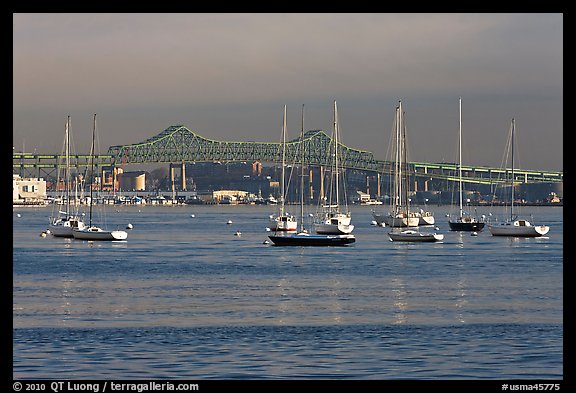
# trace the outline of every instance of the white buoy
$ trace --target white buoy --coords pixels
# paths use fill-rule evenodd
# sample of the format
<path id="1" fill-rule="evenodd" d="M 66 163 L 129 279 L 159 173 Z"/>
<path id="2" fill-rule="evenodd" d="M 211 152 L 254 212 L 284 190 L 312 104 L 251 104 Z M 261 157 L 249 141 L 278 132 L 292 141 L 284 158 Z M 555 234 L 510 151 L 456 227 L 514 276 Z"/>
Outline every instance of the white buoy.
<path id="1" fill-rule="evenodd" d="M 41 232 L 40 236 L 42 237 L 46 237 L 46 232 Z"/>
<path id="2" fill-rule="evenodd" d="M 266 231 L 269 232 L 272 230 L 268 227 L 266 227 Z"/>
<path id="3" fill-rule="evenodd" d="M 371 225 L 376 226 L 377 224 L 378 223 L 374 220 L 372 220 L 371 223 Z"/>
<path id="4" fill-rule="evenodd" d="M 241 232 L 240 231 L 236 231 L 235 234 L 235 236 L 241 236 Z"/>
<path id="5" fill-rule="evenodd" d="M 434 228 L 437 232 L 439 229 L 439 227 L 437 226 Z"/>
<path id="6" fill-rule="evenodd" d="M 268 240 L 264 240 L 263 244 L 268 244 L 271 242 Z"/>
<path id="7" fill-rule="evenodd" d="M 476 231 L 472 231 L 474 232 L 471 232 L 471 236 L 478 236 L 478 233 Z"/>
<path id="8" fill-rule="evenodd" d="M 46 234 L 50 234 L 51 232 L 48 228 L 45 232 Z"/>
<path id="9" fill-rule="evenodd" d="M 191 218 L 195 218 L 195 215 L 193 214 L 190 215 Z"/>
<path id="10" fill-rule="evenodd" d="M 17 217 L 20 218 L 21 216 L 21 214 L 19 213 L 17 213 Z"/>
<path id="11" fill-rule="evenodd" d="M 130 222 L 126 227 L 126 229 L 133 229 L 133 226 Z"/>
<path id="12" fill-rule="evenodd" d="M 229 225 L 233 223 L 232 220 L 228 220 L 227 223 Z"/>

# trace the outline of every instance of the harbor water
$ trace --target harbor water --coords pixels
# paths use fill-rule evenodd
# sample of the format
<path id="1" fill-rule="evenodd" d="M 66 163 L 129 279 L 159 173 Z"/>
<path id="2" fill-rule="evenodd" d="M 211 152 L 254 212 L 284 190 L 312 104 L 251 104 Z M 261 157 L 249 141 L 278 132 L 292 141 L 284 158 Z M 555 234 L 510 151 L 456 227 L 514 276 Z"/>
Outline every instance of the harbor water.
<path id="1" fill-rule="evenodd" d="M 39 235 L 46 230 L 51 208 L 13 208 L 13 377 L 17 379 L 137 379 L 166 378 L 203 380 L 272 379 L 360 379 L 364 380 L 437 379 L 563 379 L 563 207 L 525 207 L 534 220 L 552 227 L 546 238 L 493 238 L 487 228 L 474 237 L 468 232 L 449 232 L 447 213 L 450 206 L 433 206 L 437 225 L 445 240 L 435 243 L 401 243 L 389 241 L 388 229 L 372 225 L 371 209 L 384 210 L 382 206 L 353 206 L 352 213 L 356 243 L 346 247 L 275 247 L 267 241 L 269 216 L 277 211 L 271 206 L 105 206 L 108 228 L 123 228 L 132 223 L 127 242 L 93 242 Z M 479 213 L 488 215 L 489 208 L 478 208 Z M 496 217 L 504 210 L 490 209 Z"/>

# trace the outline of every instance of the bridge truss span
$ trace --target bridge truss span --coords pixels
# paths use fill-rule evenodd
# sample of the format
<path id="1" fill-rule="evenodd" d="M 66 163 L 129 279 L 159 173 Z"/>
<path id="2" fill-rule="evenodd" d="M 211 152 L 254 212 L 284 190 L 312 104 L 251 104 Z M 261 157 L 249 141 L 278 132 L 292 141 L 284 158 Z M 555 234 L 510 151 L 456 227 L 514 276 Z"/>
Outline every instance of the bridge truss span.
<path id="1" fill-rule="evenodd" d="M 218 141 L 207 139 L 191 131 L 183 125 L 175 125 L 168 128 L 159 134 L 141 143 L 136 144 L 110 147 L 108 153 L 114 157 L 117 163 L 128 164 L 137 164 L 163 162 L 172 163 L 183 162 L 241 162 L 256 161 L 278 163 L 282 161 L 282 144 L 270 142 L 240 142 Z M 304 147 L 306 156 L 305 160 L 308 165 L 319 166 L 325 166 L 330 165 L 329 149 L 332 140 L 323 130 L 313 130 L 305 132 L 303 140 L 299 137 L 286 143 L 286 161 L 296 163 L 300 161 L 301 148 Z M 379 171 L 383 170 L 384 163 L 375 159 L 373 153 L 350 148 L 339 143 L 339 156 L 342 164 L 345 168 L 362 170 Z"/>
<path id="2" fill-rule="evenodd" d="M 135 144 L 111 146 L 108 150 L 108 154 L 98 156 L 98 166 L 120 166 L 128 164 L 215 162 L 224 163 L 257 161 L 277 164 L 282 162 L 282 144 L 278 142 L 237 142 L 212 140 L 196 134 L 183 125 L 172 125 L 157 135 Z M 331 137 L 322 130 L 309 130 L 303 135 L 286 143 L 286 162 L 298 165 L 301 159 L 301 149 L 305 148 L 305 163 L 310 166 L 330 167 L 334 142 Z M 389 174 L 392 168 L 390 161 L 377 160 L 372 152 L 351 148 L 339 143 L 338 148 L 339 165 L 346 169 L 370 172 L 374 174 Z M 63 166 L 62 155 L 53 154 L 49 155 L 13 152 L 13 170 L 23 176 L 27 175 L 39 177 Z M 410 162 L 407 169 L 411 176 L 420 181 L 434 180 L 448 182 L 458 181 L 458 169 L 455 163 L 428 163 Z M 463 181 L 468 183 L 483 184 L 493 184 L 506 182 L 511 176 L 510 168 L 496 168 L 467 166 L 463 171 Z M 514 169 L 515 183 L 563 183 L 563 172 L 562 172 Z M 72 166 L 79 168 L 88 166 L 90 155 L 83 154 L 72 157 Z"/>

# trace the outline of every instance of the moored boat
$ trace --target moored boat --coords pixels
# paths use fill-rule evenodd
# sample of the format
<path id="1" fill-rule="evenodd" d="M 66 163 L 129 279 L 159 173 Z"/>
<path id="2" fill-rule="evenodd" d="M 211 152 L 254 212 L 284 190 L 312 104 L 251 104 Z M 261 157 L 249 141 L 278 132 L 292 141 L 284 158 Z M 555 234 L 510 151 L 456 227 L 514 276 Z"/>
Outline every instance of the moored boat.
<path id="1" fill-rule="evenodd" d="M 515 120 L 512 118 L 510 130 L 510 142 L 509 146 L 511 151 L 511 179 L 510 183 L 511 187 L 510 214 L 510 218 L 503 222 L 491 223 L 487 226 L 493 236 L 529 237 L 538 237 L 546 235 L 549 231 L 551 227 L 544 225 L 534 225 L 526 219 L 521 219 L 516 216 L 514 212 L 514 146 L 515 124 Z"/>
<path id="2" fill-rule="evenodd" d="M 350 234 L 311 234 L 305 229 L 304 222 L 304 159 L 305 155 L 304 132 L 304 106 L 302 109 L 302 126 L 300 146 L 301 153 L 301 170 L 300 193 L 300 229 L 298 233 L 281 233 L 268 236 L 275 246 L 345 246 L 354 243 L 356 240 L 354 235 Z"/>
<path id="3" fill-rule="evenodd" d="M 285 211 L 285 201 L 286 197 L 285 184 L 285 170 L 286 166 L 285 162 L 286 142 L 286 106 L 285 104 L 283 115 L 282 138 L 282 158 L 281 181 L 280 207 L 277 215 L 272 215 L 270 218 L 270 223 L 268 228 L 273 231 L 296 231 L 298 226 L 297 219 L 295 216 L 290 214 Z"/>
<path id="4" fill-rule="evenodd" d="M 270 240 L 277 246 L 344 246 L 356 242 L 355 236 L 351 234 L 337 235 L 326 235 L 310 234 L 306 232 L 298 232 L 300 233 L 289 235 L 273 235 L 269 236 Z"/>
<path id="5" fill-rule="evenodd" d="M 493 224 L 489 224 L 489 230 L 493 236 L 505 236 L 528 237 L 538 237 L 546 235 L 550 230 L 549 226 L 541 225 L 536 226 L 527 220 L 523 219 L 516 219 L 516 220 Z"/>
<path id="6" fill-rule="evenodd" d="M 433 232 L 421 232 L 416 229 L 407 229 L 399 231 L 392 231 L 388 233 L 390 240 L 395 241 L 418 242 L 434 242 L 443 240 L 444 235 Z"/>
<path id="7" fill-rule="evenodd" d="M 337 104 L 334 100 L 334 122 L 332 146 L 329 157 L 331 164 L 331 177 L 329 194 L 327 203 L 323 205 L 321 211 L 317 213 L 314 227 L 317 234 L 349 234 L 353 231 L 354 227 L 351 223 L 351 212 L 349 211 L 345 193 L 346 187 L 343 187 L 343 197 L 341 201 L 340 186 L 340 176 L 342 169 L 339 162 L 340 146 L 339 140 L 340 136 L 338 118 Z"/>
<path id="8" fill-rule="evenodd" d="M 463 209 L 463 194 L 462 171 L 462 114 L 461 97 L 459 100 L 459 164 L 458 168 L 459 176 L 459 215 L 453 219 L 449 219 L 449 226 L 451 231 L 475 231 L 473 232 L 481 231 L 485 225 L 484 221 L 470 215 L 471 214 L 465 215 Z"/>
<path id="9" fill-rule="evenodd" d="M 393 165 L 392 169 L 393 177 L 391 184 L 390 210 L 385 213 L 372 212 L 373 217 L 379 226 L 400 227 L 417 227 L 420 223 L 420 218 L 410 208 L 408 169 L 405 134 L 404 114 L 402 108 L 401 100 L 396 108 L 394 124 L 394 147 L 392 153 L 392 159 Z"/>
<path id="10" fill-rule="evenodd" d="M 74 229 L 73 234 L 73 238 L 81 240 L 127 240 L 127 232 L 122 230 L 105 230 L 101 228 L 95 226 L 92 226 L 81 229 Z"/>
<path id="11" fill-rule="evenodd" d="M 66 205 L 66 211 L 58 210 L 58 216 L 52 218 L 49 226 L 49 230 L 52 235 L 56 237 L 60 237 L 73 238 L 73 229 L 82 229 L 86 227 L 79 214 L 72 214 L 70 200 L 70 184 L 71 182 L 70 177 L 71 172 L 70 163 L 70 116 L 68 116 L 65 128 L 65 148 L 65 177 L 64 181 Z"/>
<path id="12" fill-rule="evenodd" d="M 90 181 L 90 194 L 89 217 L 89 223 L 87 227 L 81 228 L 74 228 L 73 232 L 73 238 L 81 240 L 104 240 L 108 241 L 119 240 L 126 240 L 128 235 L 126 231 L 120 230 L 106 230 L 92 224 L 93 190 L 93 178 Z M 94 126 L 92 136 L 91 161 L 91 176 L 94 177 L 94 160 L 95 152 L 94 148 L 96 128 L 96 113 L 94 116 Z"/>
<path id="13" fill-rule="evenodd" d="M 435 223 L 435 219 L 433 213 L 433 212 L 420 209 L 420 211 L 416 212 L 414 212 L 414 215 L 419 218 L 418 225 L 434 225 Z"/>

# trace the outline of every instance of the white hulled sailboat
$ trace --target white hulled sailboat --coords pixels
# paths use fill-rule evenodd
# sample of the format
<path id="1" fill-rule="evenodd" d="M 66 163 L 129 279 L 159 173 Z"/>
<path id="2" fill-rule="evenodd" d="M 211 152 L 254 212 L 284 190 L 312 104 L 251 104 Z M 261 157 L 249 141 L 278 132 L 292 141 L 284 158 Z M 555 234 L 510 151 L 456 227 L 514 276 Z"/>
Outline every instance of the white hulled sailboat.
<path id="1" fill-rule="evenodd" d="M 120 230 L 106 230 L 92 224 L 93 191 L 94 175 L 94 159 L 95 151 L 94 146 L 96 127 L 96 113 L 94 116 L 94 126 L 92 136 L 91 161 L 90 193 L 89 218 L 89 226 L 82 228 L 75 228 L 73 231 L 73 236 L 75 239 L 86 240 L 105 240 L 109 241 L 118 240 L 126 240 L 128 235 L 126 231 Z"/>
<path id="2" fill-rule="evenodd" d="M 64 146 L 65 154 L 65 172 L 64 185 L 65 211 L 58 210 L 58 215 L 55 217 L 51 217 L 50 225 L 48 229 L 53 236 L 60 237 L 72 238 L 74 228 L 83 229 L 85 225 L 77 211 L 72 214 L 70 199 L 71 199 L 70 190 L 71 177 L 70 158 L 70 116 L 68 116 L 65 128 L 65 137 Z"/>
<path id="3" fill-rule="evenodd" d="M 301 167 L 300 192 L 300 228 L 297 233 L 285 234 L 278 234 L 270 235 L 269 238 L 275 246 L 345 246 L 355 242 L 355 236 L 351 234 L 312 234 L 304 227 L 304 171 L 305 163 L 304 159 L 305 155 L 304 128 L 304 105 L 302 108 L 302 127 L 300 143 Z"/>
<path id="4" fill-rule="evenodd" d="M 549 232 L 550 227 L 545 225 L 534 225 L 526 219 L 520 219 L 514 212 L 514 147 L 515 125 L 514 117 L 511 122 L 510 135 L 511 165 L 511 179 L 510 183 L 511 193 L 510 216 L 506 221 L 488 225 L 489 230 L 493 236 L 531 237 L 539 237 L 545 235 Z"/>
<path id="5" fill-rule="evenodd" d="M 407 168 L 408 166 L 406 140 L 406 129 L 401 100 L 396 110 L 396 145 L 394 169 L 395 173 L 395 180 L 391 212 L 386 217 L 387 223 L 392 229 L 388 234 L 391 241 L 422 242 L 433 242 L 443 240 L 444 235 L 433 232 L 423 232 L 416 228 L 401 229 L 404 227 L 418 227 L 419 223 L 419 218 L 410 212 L 408 193 L 409 192 Z"/>
<path id="6" fill-rule="evenodd" d="M 354 227 L 351 223 L 351 212 L 349 211 L 345 195 L 342 202 L 340 200 L 340 176 L 339 151 L 340 149 L 337 104 L 334 100 L 334 123 L 333 136 L 331 144 L 333 148 L 329 149 L 331 166 L 331 179 L 329 185 L 329 190 L 327 203 L 321 206 L 321 210 L 317 214 L 314 226 L 316 233 L 321 234 L 349 234 L 353 231 Z M 341 208 L 341 203 L 345 206 L 343 210 Z M 343 190 L 346 190 L 344 185 Z"/>
<path id="7" fill-rule="evenodd" d="M 282 132 L 282 157 L 281 180 L 281 186 L 280 205 L 278 215 L 273 215 L 269 218 L 271 222 L 268 228 L 273 231 L 296 231 L 298 226 L 297 220 L 295 216 L 287 213 L 285 210 L 285 201 L 286 197 L 285 184 L 285 168 L 286 132 L 286 104 L 284 108 Z"/>

